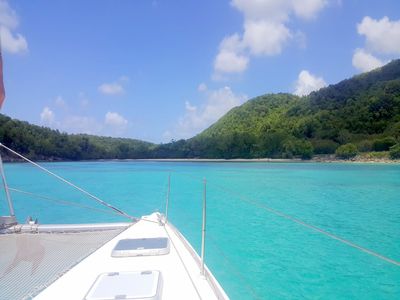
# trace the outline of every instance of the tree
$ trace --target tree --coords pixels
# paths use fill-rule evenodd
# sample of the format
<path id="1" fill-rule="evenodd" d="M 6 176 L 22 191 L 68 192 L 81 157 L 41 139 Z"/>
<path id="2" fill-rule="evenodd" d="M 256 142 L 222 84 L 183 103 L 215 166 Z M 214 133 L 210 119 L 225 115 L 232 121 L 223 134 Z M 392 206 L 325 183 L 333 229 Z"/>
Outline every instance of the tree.
<path id="1" fill-rule="evenodd" d="M 336 152 L 335 150 L 335 155 L 340 158 L 345 159 L 349 159 L 354 157 L 358 154 L 358 150 L 356 146 L 354 144 L 350 143 L 348 143 L 337 148 Z"/>
<path id="2" fill-rule="evenodd" d="M 400 143 L 398 144 L 397 144 L 391 147 L 390 150 L 389 155 L 391 159 L 400 159 Z"/>
<path id="3" fill-rule="evenodd" d="M 392 137 L 387 137 L 380 139 L 376 139 L 373 144 L 373 147 L 374 151 L 387 151 L 393 146 L 396 144 L 396 140 Z"/>
<path id="4" fill-rule="evenodd" d="M 335 142 L 331 140 L 321 139 L 317 139 L 319 140 L 313 140 L 311 141 L 314 148 L 314 153 L 319 154 L 334 154 L 339 145 Z"/>
<path id="5" fill-rule="evenodd" d="M 288 140 L 284 143 L 283 147 L 284 151 L 283 156 L 288 158 L 297 157 L 295 156 L 300 157 L 303 159 L 311 159 L 313 155 L 313 150 L 314 150 L 313 146 L 310 141 L 298 140 Z"/>

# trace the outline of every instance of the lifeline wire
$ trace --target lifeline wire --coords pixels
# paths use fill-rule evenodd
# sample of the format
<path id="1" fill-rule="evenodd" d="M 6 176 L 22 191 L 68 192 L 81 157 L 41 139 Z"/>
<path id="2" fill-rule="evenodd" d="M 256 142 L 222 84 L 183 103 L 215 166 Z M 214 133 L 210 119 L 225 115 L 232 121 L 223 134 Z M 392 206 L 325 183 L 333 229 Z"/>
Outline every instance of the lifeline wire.
<path id="1" fill-rule="evenodd" d="M 64 205 L 69 205 L 87 209 L 96 211 L 108 214 L 116 215 L 120 216 L 120 213 L 114 212 L 116 211 L 111 211 L 103 209 L 96 208 L 91 206 L 84 205 L 76 202 L 58 199 L 57 199 L 50 197 L 29 192 L 9 187 L 7 188 L 11 191 L 16 192 L 34 197 L 53 202 L 58 203 Z"/>
<path id="2" fill-rule="evenodd" d="M 131 216 L 126 213 L 125 212 L 106 202 L 97 197 L 83 189 L 70 182 L 62 177 L 54 173 L 34 162 L 15 151 L 4 145 L 4 144 L 0 143 L 0 146 L 6 149 L 12 153 L 32 164 L 40 169 L 45 172 L 55 177 L 61 181 L 73 187 L 88 196 L 105 206 L 130 219 L 135 221 L 138 219 L 136 218 Z"/>
<path id="3" fill-rule="evenodd" d="M 236 192 L 231 191 L 217 184 L 211 182 L 211 184 L 229 194 L 236 196 L 243 201 L 251 204 L 276 215 L 296 223 L 300 225 L 313 230 L 347 245 L 377 258 L 385 261 L 398 267 L 400 267 L 400 262 L 383 255 L 359 245 L 356 244 L 346 239 L 340 237 L 334 234 L 328 232 L 316 226 L 307 223 L 297 218 L 291 216 L 254 200 L 240 194 Z M 199 180 L 201 179 L 194 176 L 189 174 L 183 173 L 185 172 L 178 172 L 194 179 Z"/>

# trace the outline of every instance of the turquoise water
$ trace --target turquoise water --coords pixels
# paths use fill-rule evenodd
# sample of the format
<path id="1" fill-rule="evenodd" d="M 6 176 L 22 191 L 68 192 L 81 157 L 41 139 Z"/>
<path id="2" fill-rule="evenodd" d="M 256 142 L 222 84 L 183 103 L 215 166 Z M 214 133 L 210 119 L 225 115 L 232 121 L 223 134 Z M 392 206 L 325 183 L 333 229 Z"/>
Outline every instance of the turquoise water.
<path id="1" fill-rule="evenodd" d="M 72 162 L 68 163 L 44 163 L 43 165 L 129 213 L 137 217 L 157 210 L 164 212 L 168 173 L 171 173 L 171 192 L 169 216 L 172 221 L 199 251 L 201 223 L 202 179 L 207 178 L 207 205 L 208 213 L 206 262 L 232 299 L 400 299 L 400 268 L 274 214 L 264 208 L 268 206 L 349 240 L 400 262 L 400 165 L 296 163 L 244 163 L 138 162 Z M 13 192 L 17 216 L 22 223 L 28 215 L 39 218 L 40 223 L 61 223 L 124 221 L 121 217 L 91 209 L 67 206 Z M 79 193 L 32 167 L 25 164 L 6 164 L 8 184 L 12 187 L 64 200 L 72 201 L 99 209 L 103 208 Z M 7 212 L 3 192 L 0 201 L 0 213 Z"/>

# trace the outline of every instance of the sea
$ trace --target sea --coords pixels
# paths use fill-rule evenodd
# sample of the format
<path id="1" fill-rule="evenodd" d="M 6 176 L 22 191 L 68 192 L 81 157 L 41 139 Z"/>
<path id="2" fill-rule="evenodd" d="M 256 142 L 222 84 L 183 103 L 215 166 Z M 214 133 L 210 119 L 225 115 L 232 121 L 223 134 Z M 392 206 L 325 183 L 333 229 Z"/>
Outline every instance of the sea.
<path id="1" fill-rule="evenodd" d="M 44 167 L 133 216 L 141 216 L 157 211 L 165 213 L 169 176 L 170 186 L 168 218 L 200 253 L 202 214 L 202 203 L 205 190 L 207 209 L 205 262 L 232 299 L 400 299 L 400 266 L 394 263 L 400 262 L 400 164 L 330 163 L 295 162 L 291 163 L 253 162 L 187 162 L 143 161 L 99 161 L 94 162 L 71 162 L 41 163 Z M 126 221 L 123 217 L 33 166 L 25 163 L 4 164 L 6 175 L 18 220 L 23 223 L 29 216 L 41 223 L 82 223 Z M 7 214 L 8 210 L 3 189 L 0 193 L 0 214 Z"/>

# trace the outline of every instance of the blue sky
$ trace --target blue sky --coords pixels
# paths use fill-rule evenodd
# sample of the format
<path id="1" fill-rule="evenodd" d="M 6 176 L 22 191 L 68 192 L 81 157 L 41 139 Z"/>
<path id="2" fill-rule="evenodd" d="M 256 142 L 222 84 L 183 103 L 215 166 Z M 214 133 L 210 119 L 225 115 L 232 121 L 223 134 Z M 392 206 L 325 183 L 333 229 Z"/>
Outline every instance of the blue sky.
<path id="1" fill-rule="evenodd" d="M 14 118 L 72 133 L 85 133 L 136 138 L 154 142 L 166 142 L 175 139 L 191 137 L 209 126 L 230 109 L 252 98 L 266 93 L 287 92 L 302 95 L 362 72 L 372 69 L 400 56 L 400 2 L 396 0 L 230 0 L 177 1 L 149 0 L 134 1 L 88 0 L 83 1 L 61 0 L 0 0 L 0 28 L 3 50 L 6 99 L 1 112 Z"/>

